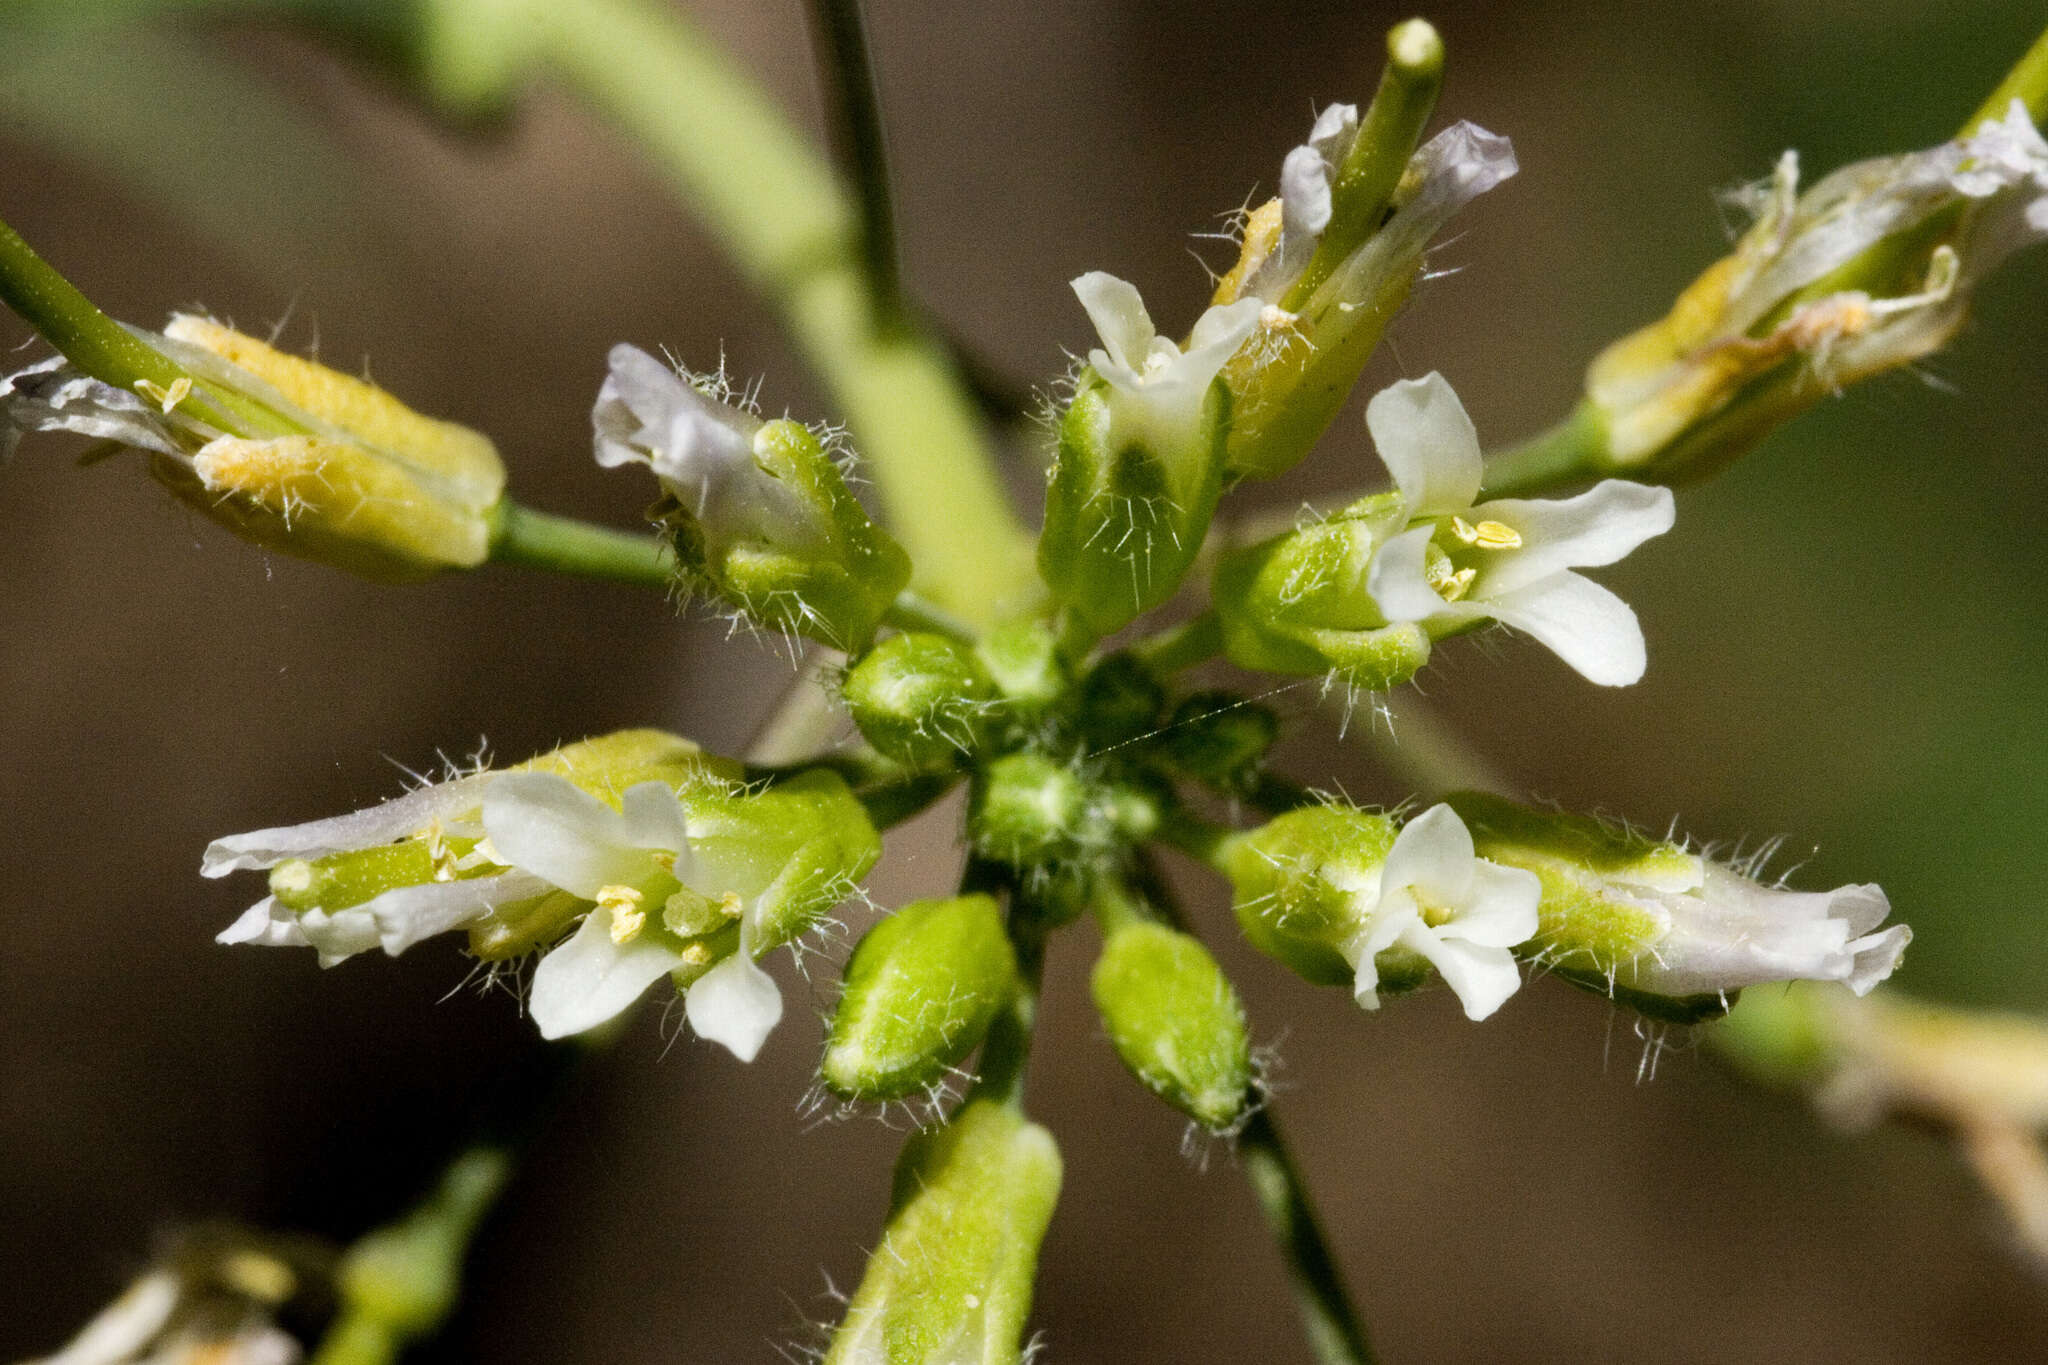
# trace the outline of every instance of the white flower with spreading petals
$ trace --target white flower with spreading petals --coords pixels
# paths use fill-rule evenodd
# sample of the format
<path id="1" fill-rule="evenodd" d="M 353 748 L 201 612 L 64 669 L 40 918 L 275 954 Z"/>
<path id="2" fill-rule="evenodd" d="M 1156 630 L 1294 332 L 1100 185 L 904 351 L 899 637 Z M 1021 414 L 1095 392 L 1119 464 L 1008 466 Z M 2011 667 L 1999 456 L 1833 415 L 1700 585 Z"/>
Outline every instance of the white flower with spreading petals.
<path id="1" fill-rule="evenodd" d="M 1070 282 L 1104 344 L 1088 353 L 1089 364 L 1116 392 L 1113 410 L 1118 425 L 1131 424 L 1123 436 L 1143 443 L 1156 455 L 1169 458 L 1182 452 L 1196 434 L 1210 386 L 1223 367 L 1256 327 L 1263 307 L 1256 298 L 1208 308 L 1196 322 L 1185 349 L 1157 333 L 1137 288 L 1122 279 L 1096 270 Z"/>
<path id="2" fill-rule="evenodd" d="M 1566 500 L 1502 499 L 1478 504 L 1483 462 L 1475 430 L 1450 385 L 1433 372 L 1420 380 L 1401 381 L 1373 396 L 1366 419 L 1380 456 L 1393 476 L 1413 525 L 1379 547 L 1368 570 L 1367 591 L 1388 623 L 1417 622 L 1439 635 L 1490 618 L 1534 637 L 1592 682 L 1612 686 L 1637 682 L 1645 671 L 1646 647 L 1634 612 L 1614 594 L 1571 570 L 1614 563 L 1674 524 L 1675 510 L 1671 490 L 1611 479 Z"/>
<path id="3" fill-rule="evenodd" d="M 618 811 L 554 773 L 512 773 L 501 778 L 484 798 L 483 823 L 494 849 L 505 862 L 595 904 L 575 933 L 547 954 L 535 971 L 529 1009 L 544 1038 L 583 1032 L 614 1018 L 662 976 L 692 964 L 692 946 L 673 936 L 663 924 L 663 912 L 672 902 L 712 903 L 719 918 L 739 920 L 739 947 L 687 987 L 686 1015 L 697 1034 L 725 1046 L 743 1061 L 750 1061 L 783 1013 L 779 989 L 753 958 L 754 925 L 741 898 L 705 881 L 693 864 L 687 815 L 672 788 L 656 780 L 627 788 Z"/>
<path id="4" fill-rule="evenodd" d="M 1468 827 L 1450 806 L 1439 803 L 1404 825 L 1376 873 L 1350 890 L 1363 911 L 1361 930 L 1342 951 L 1355 969 L 1354 994 L 1362 1008 L 1378 1009 L 1379 953 L 1402 947 L 1429 961 L 1457 995 L 1468 1017 L 1476 1022 L 1493 1014 L 1519 987 L 1522 979 L 1511 949 L 1537 935 L 1541 885 L 1534 873 L 1477 858 Z"/>

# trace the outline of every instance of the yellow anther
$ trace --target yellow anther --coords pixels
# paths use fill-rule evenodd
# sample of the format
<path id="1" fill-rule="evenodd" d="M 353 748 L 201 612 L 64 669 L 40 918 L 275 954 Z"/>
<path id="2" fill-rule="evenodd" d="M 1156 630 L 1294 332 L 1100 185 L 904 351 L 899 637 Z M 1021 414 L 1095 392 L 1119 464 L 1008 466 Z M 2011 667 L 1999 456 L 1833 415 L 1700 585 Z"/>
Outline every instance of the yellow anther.
<path id="1" fill-rule="evenodd" d="M 678 855 L 673 852 L 665 850 L 650 850 L 649 855 L 652 862 L 663 872 L 673 874 Z"/>
<path id="2" fill-rule="evenodd" d="M 281 1303 L 290 1297 L 296 1286 L 296 1277 L 290 1267 L 280 1260 L 252 1250 L 238 1250 L 228 1255 L 219 1266 L 220 1277 L 229 1285 L 250 1298 L 269 1303 Z"/>
<path id="3" fill-rule="evenodd" d="M 683 966 L 688 967 L 707 966 L 714 960 L 714 955 L 707 945 L 699 942 L 686 944 L 679 952 L 679 957 Z"/>
<path id="4" fill-rule="evenodd" d="M 596 898 L 597 904 L 610 913 L 610 936 L 615 944 L 624 945 L 638 936 L 645 924 L 646 916 L 642 907 L 643 893 L 631 886 L 613 884 L 600 887 Z"/>
<path id="5" fill-rule="evenodd" d="M 165 415 L 170 414 L 189 394 L 193 386 L 190 376 L 180 376 L 168 388 L 146 379 L 136 381 L 135 388 L 152 401 L 158 404 Z"/>
<path id="6" fill-rule="evenodd" d="M 1425 572 L 1427 583 L 1447 602 L 1457 602 L 1467 593 L 1476 577 L 1477 569 L 1469 567 L 1451 572 L 1448 559 L 1431 565 Z"/>
<path id="7" fill-rule="evenodd" d="M 1471 543 L 1482 549 L 1495 550 L 1518 548 L 1523 544 L 1521 535 L 1513 528 L 1501 522 L 1493 520 L 1483 520 L 1473 531 Z"/>

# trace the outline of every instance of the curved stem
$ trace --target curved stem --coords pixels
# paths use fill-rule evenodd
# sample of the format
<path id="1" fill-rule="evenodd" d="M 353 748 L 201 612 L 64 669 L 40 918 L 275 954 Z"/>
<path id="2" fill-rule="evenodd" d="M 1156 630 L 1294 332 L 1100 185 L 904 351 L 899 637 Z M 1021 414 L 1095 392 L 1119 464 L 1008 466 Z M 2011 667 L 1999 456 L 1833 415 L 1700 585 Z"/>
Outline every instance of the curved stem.
<path id="1" fill-rule="evenodd" d="M 528 508 L 507 498 L 495 510 L 496 521 L 491 548 L 491 561 L 600 580 L 668 590 L 674 582 L 674 562 L 669 549 L 650 533 L 618 530 Z"/>
<path id="2" fill-rule="evenodd" d="M 992 1098 L 1021 1111 L 1043 967 L 1047 925 L 1043 912 L 1007 868 L 975 857 L 971 859 L 963 875 L 961 891 L 1007 892 L 1008 914 L 1005 927 L 1017 957 L 1019 985 L 1008 1007 L 992 1022 L 983 1044 L 978 1067 L 979 1078 L 969 1098 Z"/>
<path id="3" fill-rule="evenodd" d="M 1971 135 L 1986 120 L 2003 120 L 2013 99 L 2020 99 L 2036 123 L 2048 118 L 2048 29 L 2044 31 L 1962 128 L 1961 135 Z"/>
<path id="4" fill-rule="evenodd" d="M 906 590 L 897 597 L 884 614 L 884 622 L 899 629 L 932 632 L 970 643 L 977 637 L 978 632 L 972 624 L 918 593 Z"/>
<path id="5" fill-rule="evenodd" d="M 862 245 L 868 280 L 878 316 L 892 326 L 903 321 L 903 303 L 885 134 L 880 109 L 876 75 L 867 41 L 860 0 L 811 0 L 809 5 L 835 153 L 858 192 Z"/>
<path id="6" fill-rule="evenodd" d="M 1491 497 L 1523 497 L 1564 487 L 1611 472 L 1607 457 L 1606 424 L 1598 409 L 1583 399 L 1563 421 L 1515 446 L 1490 456 L 1485 464 L 1484 492 Z"/>

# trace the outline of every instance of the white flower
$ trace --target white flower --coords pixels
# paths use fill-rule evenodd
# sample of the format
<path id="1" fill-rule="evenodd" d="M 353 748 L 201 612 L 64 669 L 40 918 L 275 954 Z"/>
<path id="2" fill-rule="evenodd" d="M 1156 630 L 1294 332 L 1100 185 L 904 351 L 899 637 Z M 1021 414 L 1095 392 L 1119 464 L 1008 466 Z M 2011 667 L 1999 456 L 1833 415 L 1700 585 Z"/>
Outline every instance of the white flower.
<path id="1" fill-rule="evenodd" d="M 1839 981 L 1861 996 L 1892 973 L 1913 935 L 1905 923 L 1879 929 L 1891 910 L 1882 888 L 1867 883 L 1811 893 L 1765 886 L 1715 861 L 1698 857 L 1695 875 L 1657 886 L 1632 884 L 1610 873 L 1609 886 L 1659 914 L 1667 926 L 1620 977 L 1630 988 L 1673 997 L 1729 993 L 1749 985 L 1792 980 Z"/>
<path id="2" fill-rule="evenodd" d="M 828 534 L 812 506 L 797 492 L 762 470 L 755 458 L 754 440 L 764 424 L 754 415 L 703 392 L 668 365 L 636 347 L 620 343 L 608 355 L 609 371 L 593 410 L 595 459 L 607 469 L 637 462 L 650 466 L 667 489 L 721 545 L 745 535 L 763 538 L 794 554 L 817 551 Z"/>
<path id="3" fill-rule="evenodd" d="M 1469 1019 L 1477 1021 L 1492 1015 L 1519 987 L 1522 980 L 1511 949 L 1536 935 L 1541 885 L 1534 873 L 1477 858 L 1468 827 L 1448 805 L 1438 804 L 1405 824 L 1377 872 L 1350 889 L 1363 911 L 1362 928 L 1343 951 L 1355 970 L 1354 995 L 1363 1008 L 1378 1009 L 1379 954 L 1391 948 L 1408 949 L 1433 965 L 1458 996 Z"/>
<path id="4" fill-rule="evenodd" d="M 1114 421 L 1156 456 L 1169 459 L 1182 453 L 1198 432 L 1204 403 L 1218 373 L 1257 325 L 1263 306 L 1254 298 L 1208 308 L 1196 322 L 1185 349 L 1157 333 L 1136 287 L 1121 279 L 1098 270 L 1070 282 L 1097 331 L 1103 345 L 1087 353 L 1090 366 L 1115 390 Z"/>
<path id="5" fill-rule="evenodd" d="M 1483 462 L 1474 428 L 1449 384 L 1433 372 L 1421 380 L 1401 381 L 1373 396 L 1366 422 L 1415 524 L 1389 540 L 1373 555 L 1366 589 L 1388 623 L 1413 622 L 1443 631 L 1490 618 L 1530 634 L 1595 684 L 1619 685 L 1637 682 L 1645 670 L 1646 646 L 1634 612 L 1614 594 L 1571 570 L 1614 563 L 1674 524 L 1675 506 L 1671 490 L 1611 479 L 1566 500 L 1501 499 L 1478 504 Z"/>
<path id="6" fill-rule="evenodd" d="M 715 917 L 739 920 L 739 946 L 687 988 L 685 1009 L 693 1030 L 750 1062 L 783 1012 L 779 989 L 755 962 L 752 908 L 703 875 L 692 856 L 688 818 L 673 789 L 660 781 L 629 786 L 617 811 L 554 773 L 511 773 L 494 782 L 483 804 L 483 825 L 500 858 L 595 905 L 574 934 L 546 955 L 535 972 L 529 1008 L 544 1038 L 586 1031 L 615 1017 L 662 976 L 693 964 L 692 949 L 664 928 L 663 912 L 672 903 L 713 903 Z"/>

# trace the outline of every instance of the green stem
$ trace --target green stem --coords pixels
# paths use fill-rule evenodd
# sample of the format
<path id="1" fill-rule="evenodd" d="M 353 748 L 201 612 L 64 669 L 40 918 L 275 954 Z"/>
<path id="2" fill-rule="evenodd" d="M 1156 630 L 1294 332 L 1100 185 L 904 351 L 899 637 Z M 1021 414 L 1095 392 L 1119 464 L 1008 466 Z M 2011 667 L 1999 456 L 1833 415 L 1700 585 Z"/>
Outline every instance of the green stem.
<path id="1" fill-rule="evenodd" d="M 898 596 L 884 614 L 884 622 L 900 630 L 933 632 L 970 643 L 977 639 L 978 632 L 973 624 L 913 591 L 906 590 Z"/>
<path id="2" fill-rule="evenodd" d="M 1189 620 L 1137 642 L 1129 650 L 1155 675 L 1164 678 L 1217 657 L 1222 649 L 1222 636 L 1219 618 L 1213 610 L 1206 610 Z"/>
<path id="3" fill-rule="evenodd" d="M 1310 1200 L 1303 1174 L 1292 1158 L 1270 1107 L 1255 1112 L 1238 1139 L 1238 1155 L 1269 1231 L 1286 1260 L 1291 1288 L 1317 1365 L 1370 1365 L 1374 1360 L 1363 1323 L 1348 1297 L 1335 1259 Z"/>
<path id="4" fill-rule="evenodd" d="M 876 76 L 866 36 L 860 0 L 812 0 L 809 4 L 821 73 L 826 90 L 834 150 L 845 174 L 858 189 L 863 255 L 877 315 L 892 326 L 902 323 L 904 313 L 885 134 L 881 117 Z"/>
<path id="5" fill-rule="evenodd" d="M 2018 62 L 1965 124 L 1959 135 L 1970 136 L 1987 120 L 2003 120 L 2013 98 L 2021 99 L 2036 124 L 2048 118 L 2048 30 L 2044 30 Z"/>
<path id="6" fill-rule="evenodd" d="M 1043 968 L 1048 925 L 1043 911 L 1006 867 L 977 858 L 970 860 L 962 880 L 962 892 L 984 891 L 1008 896 L 1006 930 L 1016 954 L 1019 986 L 1008 1007 L 993 1020 L 982 1046 L 977 1081 L 970 1098 L 991 1098 L 1021 1112 Z"/>
<path id="7" fill-rule="evenodd" d="M 1491 497 L 1524 497 L 1574 484 L 1611 472 L 1607 457 L 1606 424 L 1601 412 L 1588 400 L 1582 400 L 1565 420 L 1518 445 L 1490 456 L 1485 465 L 1484 492 Z"/>
<path id="8" fill-rule="evenodd" d="M 980 625 L 1028 605 L 1036 594 L 1029 544 L 996 473 L 989 444 L 954 369 L 938 346 L 908 322 L 893 323 L 876 310 L 855 214 L 829 169 L 758 89 L 672 8 L 642 0 L 586 0 L 541 10 L 540 52 L 561 76 L 644 147 L 722 242 L 740 270 L 781 309 L 790 332 L 832 390 L 867 461 L 892 530 L 914 558 L 919 592 Z"/>
<path id="9" fill-rule="evenodd" d="M 673 558 L 667 547 L 649 533 L 618 530 L 532 509 L 506 498 L 496 509 L 491 558 L 495 562 L 600 580 L 667 590 L 674 582 Z"/>
<path id="10" fill-rule="evenodd" d="M 219 430 L 243 436 L 291 434 L 301 430 L 254 400 L 225 390 L 189 372 L 103 312 L 27 244 L 11 226 L 0 221 L 0 299 L 80 370 L 115 388 L 161 397 L 183 381 L 191 390 L 182 403 L 184 414 Z"/>

